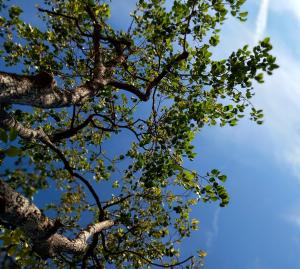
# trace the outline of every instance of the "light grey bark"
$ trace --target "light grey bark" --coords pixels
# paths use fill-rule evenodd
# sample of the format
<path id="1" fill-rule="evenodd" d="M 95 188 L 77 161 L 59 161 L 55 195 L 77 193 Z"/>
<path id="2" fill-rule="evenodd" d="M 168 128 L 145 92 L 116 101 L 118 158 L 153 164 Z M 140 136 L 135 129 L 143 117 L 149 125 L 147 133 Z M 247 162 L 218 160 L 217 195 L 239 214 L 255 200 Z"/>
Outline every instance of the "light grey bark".
<path id="1" fill-rule="evenodd" d="M 23 125 L 19 122 L 10 114 L 6 112 L 0 107 L 0 127 L 7 130 L 11 129 L 15 129 L 20 137 L 27 140 L 33 140 L 48 141 L 49 139 L 48 137 L 43 130 L 44 129 L 36 129 L 28 128 Z"/>
<path id="2" fill-rule="evenodd" d="M 76 104 L 80 104 L 88 100 L 94 96 L 100 88 L 104 86 L 108 83 L 104 79 L 93 83 L 84 84 L 72 90 L 58 88 L 53 78 L 50 74 L 43 72 L 34 76 L 29 76 L 13 74 L 12 73 L 0 72 L 0 104 L 13 104 L 28 105 L 33 107 L 48 108 L 52 108 L 67 107 Z"/>
<path id="3" fill-rule="evenodd" d="M 0 221 L 9 225 L 13 224 L 16 227 L 20 228 L 31 240 L 34 251 L 44 258 L 52 257 L 62 253 L 84 254 L 88 247 L 88 240 L 96 233 L 98 233 L 104 229 L 110 228 L 113 224 L 113 221 L 109 220 L 90 225 L 84 230 L 79 233 L 76 238 L 72 240 L 56 232 L 58 231 L 57 223 L 43 215 L 39 209 L 30 201 L 10 187 L 4 181 L 0 180 Z"/>

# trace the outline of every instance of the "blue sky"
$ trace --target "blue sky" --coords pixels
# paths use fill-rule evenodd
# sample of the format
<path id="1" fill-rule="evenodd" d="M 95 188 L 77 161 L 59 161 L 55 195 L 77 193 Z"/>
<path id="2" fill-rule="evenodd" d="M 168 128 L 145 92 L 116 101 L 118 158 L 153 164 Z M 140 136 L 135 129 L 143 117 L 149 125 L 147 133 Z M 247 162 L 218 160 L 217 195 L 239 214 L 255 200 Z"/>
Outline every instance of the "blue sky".
<path id="1" fill-rule="evenodd" d="M 194 209 L 193 214 L 200 218 L 200 230 L 183 244 L 183 255 L 186 256 L 193 253 L 196 248 L 206 249 L 208 253 L 205 268 L 214 269 L 263 269 L 300 268 L 300 238 L 300 107 L 297 102 L 300 98 L 300 52 L 298 46 L 300 38 L 296 30 L 300 28 L 300 0 L 286 0 L 283 7 L 281 0 L 248 0 L 244 8 L 250 13 L 247 23 L 241 23 L 234 19 L 230 19 L 225 23 L 221 36 L 221 44 L 215 52 L 216 57 L 226 57 L 234 50 L 246 44 L 254 45 L 257 40 L 270 35 L 274 48 L 274 53 L 277 57 L 281 68 L 271 77 L 266 78 L 266 83 L 262 85 L 256 85 L 256 96 L 253 103 L 265 111 L 265 125 L 259 126 L 247 120 L 242 121 L 236 128 L 206 128 L 196 137 L 195 144 L 197 148 L 198 156 L 196 160 L 191 166 L 203 173 L 214 168 L 218 168 L 228 175 L 227 188 L 231 196 L 231 201 L 228 207 L 220 209 L 217 204 L 201 205 Z M 112 19 L 119 25 L 126 25 L 126 16 L 119 16 L 120 12 L 124 13 L 135 0 L 113 1 Z"/>
<path id="2" fill-rule="evenodd" d="M 300 52 L 299 48 L 300 40 L 300 0 L 285 0 L 284 5 L 282 0 L 248 0 L 244 8 L 250 13 L 247 23 L 241 23 L 234 19 L 230 19 L 225 23 L 221 36 L 221 44 L 215 52 L 216 57 L 223 57 L 228 55 L 234 50 L 246 44 L 254 45 L 256 41 L 270 35 L 274 48 L 274 53 L 277 57 L 280 69 L 276 70 L 273 76 L 266 78 L 266 83 L 262 85 L 256 85 L 256 94 L 253 103 L 264 110 L 265 116 L 265 123 L 261 127 L 245 119 L 237 127 L 229 128 L 207 127 L 195 139 L 198 156 L 191 166 L 203 173 L 214 168 L 218 168 L 228 176 L 227 187 L 231 197 L 231 201 L 228 207 L 219 209 L 218 204 L 202 204 L 193 210 L 193 214 L 200 218 L 200 230 L 183 244 L 183 257 L 191 254 L 196 249 L 202 248 L 208 251 L 205 268 L 212 269 L 267 269 L 300 268 L 300 107 Z M 131 0 L 113 0 L 112 19 L 114 23 L 123 26 L 128 23 L 127 12 L 135 1 Z"/>
<path id="3" fill-rule="evenodd" d="M 194 245 L 199 244 L 205 246 L 209 254 L 206 261 L 206 268 L 234 269 L 244 268 L 254 269 L 299 268 L 300 238 L 300 112 L 300 107 L 298 103 L 300 91 L 300 55 L 298 49 L 299 39 L 298 30 L 300 26 L 300 1 L 296 0 L 283 1 L 275 0 L 249 0 L 245 6 L 249 13 L 249 20 L 245 23 L 241 24 L 234 20 L 227 21 L 222 33 L 222 42 L 217 52 L 220 56 L 230 52 L 246 43 L 253 45 L 257 40 L 265 36 L 270 36 L 274 47 L 274 53 L 277 57 L 280 67 L 272 77 L 268 77 L 265 84 L 256 86 L 256 96 L 253 103 L 265 110 L 265 122 L 263 126 L 258 126 L 248 121 L 242 122 L 239 126 L 232 128 L 206 128 L 196 139 L 199 155 L 195 165 L 202 168 L 218 167 L 227 174 L 229 178 L 227 188 L 231 196 L 231 201 L 228 207 L 224 209 L 218 209 L 215 205 L 201 207 L 195 211 L 202 221 L 202 228 L 197 236 L 193 238 Z"/>
<path id="4" fill-rule="evenodd" d="M 200 230 L 183 244 L 183 255 L 192 254 L 194 249 L 202 248 L 208 251 L 205 268 L 212 269 L 265 269 L 300 268 L 300 108 L 300 51 L 298 50 L 300 39 L 298 32 L 300 28 L 300 0 L 284 0 L 284 7 L 281 0 L 248 0 L 244 8 L 249 12 L 249 20 L 245 23 L 241 23 L 234 19 L 229 19 L 225 24 L 221 33 L 221 44 L 215 52 L 215 57 L 226 57 L 234 50 L 246 44 L 254 45 L 259 40 L 266 36 L 270 36 L 274 47 L 274 53 L 277 57 L 280 68 L 271 77 L 267 77 L 265 85 L 255 85 L 256 95 L 253 102 L 256 106 L 264 109 L 265 117 L 265 125 L 259 126 L 245 119 L 237 127 L 231 128 L 207 127 L 195 139 L 198 156 L 192 167 L 203 172 L 216 168 L 228 175 L 227 188 L 231 197 L 231 202 L 227 208 L 219 208 L 217 204 L 203 204 L 194 209 L 193 214 L 200 218 Z M 135 1 L 115 1 L 112 15 L 120 25 L 126 24 L 126 19 L 117 15 L 120 11 L 124 12 L 131 2 Z"/>

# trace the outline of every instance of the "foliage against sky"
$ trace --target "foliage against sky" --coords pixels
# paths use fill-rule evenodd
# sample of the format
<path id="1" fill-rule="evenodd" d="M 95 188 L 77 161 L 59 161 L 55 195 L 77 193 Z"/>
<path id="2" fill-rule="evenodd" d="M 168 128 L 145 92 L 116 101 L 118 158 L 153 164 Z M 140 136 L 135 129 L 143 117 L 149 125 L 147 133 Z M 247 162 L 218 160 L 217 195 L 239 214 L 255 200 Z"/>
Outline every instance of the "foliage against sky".
<path id="1" fill-rule="evenodd" d="M 132 14 L 132 24 L 126 32 L 114 30 L 109 24 L 109 3 L 93 1 L 46 1 L 36 9 L 43 22 L 39 25 L 30 25 L 21 19 L 22 10 L 15 5 L 2 9 L 1 25 L 2 29 L 2 56 L 6 66 L 17 66 L 20 75 L 1 73 L 4 79 L 1 85 L 3 92 L 0 96 L 2 124 L 14 137 L 17 129 L 22 153 L 3 175 L 5 181 L 30 199 L 40 189 L 53 188 L 60 196 L 60 203 L 51 203 L 47 208 L 63 225 L 61 232 L 76 233 L 81 222 L 112 219 L 116 225 L 101 234 L 102 241 L 95 245 L 96 255 L 70 261 L 73 268 L 84 261 L 88 264 L 96 260 L 118 266 L 140 267 L 153 263 L 178 263 L 178 247 L 182 238 L 190 236 L 191 230 L 197 229 L 198 220 L 189 218 L 190 207 L 198 203 L 219 200 L 221 206 L 226 206 L 230 200 L 223 184 L 227 177 L 216 169 L 202 175 L 184 168 L 184 161 L 195 157 L 192 142 L 195 134 L 206 125 L 235 126 L 240 118 L 247 114 L 258 124 L 262 124 L 262 111 L 253 107 L 250 100 L 253 95 L 253 81 L 263 82 L 263 73 L 271 74 L 276 67 L 275 58 L 268 53 L 272 47 L 267 38 L 252 49 L 246 46 L 231 54 L 228 59 L 212 60 L 211 48 L 218 45 L 220 28 L 227 16 L 235 16 L 243 22 L 248 14 L 239 9 L 244 1 L 174 1 L 168 10 L 162 1 L 144 1 L 140 0 Z M 21 248 L 18 243 L 10 248 L 11 255 L 22 259 L 24 265 L 33 266 L 39 258 L 30 252 L 30 243 L 23 243 Z M 110 150 L 112 146 L 111 139 L 127 139 L 128 148 L 114 146 L 116 153 L 112 156 Z M 51 262 L 63 267 L 70 257 L 55 256 Z M 17 242 L 28 238 L 18 231 L 13 233 Z M 2 236 L 5 245 L 12 232 L 6 228 Z M 102 194 L 112 191 L 108 201 L 101 200 Z M 7 117 L 13 118 L 13 127 L 3 122 Z M 13 82 L 13 88 L 4 81 L 8 76 Z M 2 141 L 6 143 L 6 136 L 3 131 Z M 20 86 L 20 93 L 12 91 Z M 113 189 L 107 189 L 108 181 Z M 200 252 L 201 259 L 205 252 Z M 28 129 L 22 131 L 21 126 Z"/>

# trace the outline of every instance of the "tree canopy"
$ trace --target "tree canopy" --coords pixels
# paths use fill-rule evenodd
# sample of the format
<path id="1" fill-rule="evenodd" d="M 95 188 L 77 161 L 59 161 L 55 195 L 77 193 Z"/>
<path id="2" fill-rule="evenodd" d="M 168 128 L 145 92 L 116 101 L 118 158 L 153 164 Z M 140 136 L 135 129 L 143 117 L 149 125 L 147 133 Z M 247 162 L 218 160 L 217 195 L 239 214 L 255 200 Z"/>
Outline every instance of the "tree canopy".
<path id="1" fill-rule="evenodd" d="M 193 140 L 196 134 L 207 125 L 235 126 L 244 115 L 249 115 L 251 120 L 261 124 L 264 115 L 250 103 L 254 93 L 253 82 L 263 83 L 263 73 L 270 74 L 278 67 L 270 51 L 272 47 L 267 37 L 252 49 L 247 45 L 230 54 L 227 59 L 215 59 L 211 51 L 218 45 L 221 26 L 228 17 L 233 16 L 244 22 L 248 13 L 240 9 L 246 0 L 139 0 L 131 14 L 119 14 L 130 18 L 130 24 L 122 29 L 113 27 L 110 12 L 111 1 L 97 0 L 51 0 L 37 1 L 36 11 L 40 21 L 35 25 L 30 23 L 20 7 L 1 0 L 0 35 L 1 68 L 0 73 L 0 130 L 1 148 L 0 219 L 1 260 L 3 268 L 13 266 L 24 268 L 145 268 L 155 266 L 169 268 L 180 266 L 199 269 L 207 252 L 196 249 L 194 257 L 180 257 L 180 242 L 198 228 L 198 220 L 190 217 L 191 208 L 202 202 L 218 201 L 221 207 L 228 205 L 229 197 L 224 186 L 227 177 L 216 169 L 203 174 L 186 168 L 185 163 L 195 158 Z M 34 204 L 34 197 L 39 192 L 48 196 L 44 205 Z"/>

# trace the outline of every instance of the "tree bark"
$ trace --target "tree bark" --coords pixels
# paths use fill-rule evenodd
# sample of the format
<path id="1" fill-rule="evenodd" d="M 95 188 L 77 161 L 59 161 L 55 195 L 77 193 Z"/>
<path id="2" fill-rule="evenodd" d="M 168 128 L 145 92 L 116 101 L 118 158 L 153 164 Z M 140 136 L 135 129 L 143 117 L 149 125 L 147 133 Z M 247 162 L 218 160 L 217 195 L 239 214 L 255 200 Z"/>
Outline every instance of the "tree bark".
<path id="1" fill-rule="evenodd" d="M 105 80 L 96 83 L 84 84 L 72 90 L 58 88 L 52 76 L 45 72 L 40 73 L 34 76 L 19 75 L 11 73 L 0 72 L 0 104 L 13 104 L 28 105 L 33 107 L 46 108 L 54 108 L 67 107 L 76 104 L 81 104 L 96 95 L 97 90 L 106 84 Z"/>
<path id="2" fill-rule="evenodd" d="M 79 233 L 76 238 L 72 240 L 57 232 L 58 228 L 62 225 L 58 222 L 50 219 L 43 215 L 39 209 L 31 202 L 26 198 L 11 188 L 8 184 L 1 180 L 0 181 L 0 221 L 5 224 L 9 225 L 13 224 L 16 228 L 20 228 L 30 239 L 32 243 L 34 251 L 40 255 L 44 259 L 56 256 L 62 253 L 68 253 L 80 255 L 84 254 L 88 248 L 88 240 L 95 234 L 100 232 L 104 229 L 110 228 L 114 224 L 112 220 L 107 220 L 90 225 L 84 230 Z"/>
<path id="3" fill-rule="evenodd" d="M 144 91 L 131 84 L 113 79 L 111 76 L 105 77 L 106 67 L 102 65 L 98 55 L 95 61 L 98 62 L 95 68 L 96 72 L 95 77 L 88 82 L 72 90 L 58 88 L 52 76 L 46 72 L 42 72 L 34 76 L 20 75 L 12 73 L 0 72 L 0 104 L 13 104 L 28 105 L 33 107 L 46 108 L 56 108 L 67 107 L 72 105 L 81 104 L 92 98 L 98 93 L 100 89 L 106 86 L 112 86 L 118 89 L 122 89 L 136 95 L 141 101 L 148 101 L 151 94 L 152 89 L 158 85 L 167 75 L 176 64 L 188 58 L 188 52 L 184 50 L 181 54 L 179 54 L 172 59 L 165 65 L 160 74 L 156 76 L 153 80 L 144 85 Z M 122 61 L 124 61 L 124 57 L 121 57 Z"/>
<path id="4" fill-rule="evenodd" d="M 33 140 L 48 141 L 49 139 L 47 135 L 45 133 L 42 128 L 36 129 L 28 128 L 23 125 L 14 118 L 12 114 L 10 114 L 5 111 L 0 107 L 0 127 L 6 130 L 13 129 L 15 129 L 20 137 L 26 140 Z"/>

